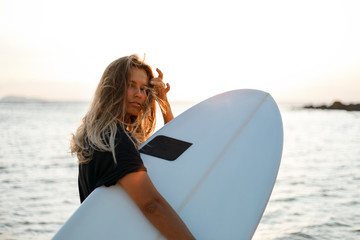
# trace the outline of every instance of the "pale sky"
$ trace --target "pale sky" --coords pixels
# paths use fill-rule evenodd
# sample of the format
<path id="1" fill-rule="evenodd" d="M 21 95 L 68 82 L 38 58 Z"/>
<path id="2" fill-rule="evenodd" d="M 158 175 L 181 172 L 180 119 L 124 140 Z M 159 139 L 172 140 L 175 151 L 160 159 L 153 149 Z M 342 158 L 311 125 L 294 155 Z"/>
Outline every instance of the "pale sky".
<path id="1" fill-rule="evenodd" d="M 162 70 L 164 74 L 164 81 L 171 84 L 170 100 L 200 101 L 219 93 L 235 89 L 247 88 L 258 89 L 269 92 L 278 102 L 296 102 L 329 103 L 336 99 L 345 102 L 360 102 L 360 1 L 305 0 L 293 1 L 289 0 L 235 1 L 188 0 L 184 1 L 155 1 L 63 0 L 56 1 L 46 0 L 0 0 L 0 98 L 11 95 L 57 100 L 90 100 L 104 70 L 109 63 L 122 56 L 136 53 L 142 58 L 145 52 L 147 63 Z"/>

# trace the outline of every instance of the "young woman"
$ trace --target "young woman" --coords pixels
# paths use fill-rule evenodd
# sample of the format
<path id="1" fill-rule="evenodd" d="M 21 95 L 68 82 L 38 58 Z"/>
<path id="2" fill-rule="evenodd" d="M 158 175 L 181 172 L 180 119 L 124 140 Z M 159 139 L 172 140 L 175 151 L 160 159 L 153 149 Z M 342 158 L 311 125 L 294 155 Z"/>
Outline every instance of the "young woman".
<path id="1" fill-rule="evenodd" d="M 146 169 L 140 157 L 137 147 L 149 137 L 155 128 L 156 118 L 156 100 L 159 104 L 163 115 L 165 125 L 174 118 L 166 96 L 171 86 L 162 82 L 163 75 L 161 71 L 156 69 L 159 76 L 154 78 L 151 68 L 135 55 L 118 58 L 106 68 L 96 90 L 93 101 L 81 124 L 71 140 L 71 153 L 77 155 L 79 162 L 79 175 L 78 182 L 81 203 L 96 188 L 103 185 L 110 186 L 119 183 L 126 191 L 142 212 L 163 235 L 169 239 L 195 239 L 177 214 L 155 188 L 147 174 Z"/>

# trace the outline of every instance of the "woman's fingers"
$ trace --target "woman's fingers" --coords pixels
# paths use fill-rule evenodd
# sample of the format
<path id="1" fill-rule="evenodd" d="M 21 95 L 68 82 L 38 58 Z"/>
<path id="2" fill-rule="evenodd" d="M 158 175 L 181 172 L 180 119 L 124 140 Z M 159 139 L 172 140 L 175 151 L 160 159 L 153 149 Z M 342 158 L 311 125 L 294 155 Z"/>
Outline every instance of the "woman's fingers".
<path id="1" fill-rule="evenodd" d="M 166 93 L 170 91 L 170 84 L 168 83 L 166 83 Z"/>
<path id="2" fill-rule="evenodd" d="M 167 85 L 169 84 L 164 84 L 163 81 L 163 74 L 160 69 L 156 68 L 157 74 L 158 72 L 158 77 L 152 79 L 150 83 L 155 86 L 162 88 L 165 88 L 163 89 L 167 88 Z"/>
<path id="3" fill-rule="evenodd" d="M 159 98 L 164 100 L 168 98 L 166 96 L 170 89 L 170 84 L 168 83 L 165 84 L 163 81 L 163 73 L 157 68 L 156 70 L 159 76 L 152 79 L 151 78 L 150 84 L 154 86 L 156 91 L 156 94 Z"/>
<path id="4" fill-rule="evenodd" d="M 163 74 L 160 69 L 156 68 L 156 72 L 157 71 L 159 75 L 158 78 L 163 79 Z"/>
<path id="5" fill-rule="evenodd" d="M 166 86 L 161 79 L 155 78 L 151 80 L 151 84 L 157 87 L 163 88 L 167 87 Z"/>

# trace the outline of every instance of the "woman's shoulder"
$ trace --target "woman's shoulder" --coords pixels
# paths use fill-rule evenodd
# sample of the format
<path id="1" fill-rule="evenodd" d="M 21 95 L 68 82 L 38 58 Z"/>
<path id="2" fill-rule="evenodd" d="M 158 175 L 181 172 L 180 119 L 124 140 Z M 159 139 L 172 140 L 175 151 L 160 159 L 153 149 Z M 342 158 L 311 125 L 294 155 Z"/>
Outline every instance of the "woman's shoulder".
<path id="1" fill-rule="evenodd" d="M 130 134 L 127 130 L 120 126 L 118 126 L 115 139 L 115 148 L 117 153 L 122 154 L 126 153 L 129 154 L 134 154 L 134 153 L 138 154 L 138 150 L 136 145 Z"/>
<path id="2" fill-rule="evenodd" d="M 119 124 L 117 124 L 117 129 L 116 133 L 115 140 L 116 141 L 120 143 L 129 143 L 134 144 L 134 140 L 133 140 L 131 135 L 124 127 Z"/>

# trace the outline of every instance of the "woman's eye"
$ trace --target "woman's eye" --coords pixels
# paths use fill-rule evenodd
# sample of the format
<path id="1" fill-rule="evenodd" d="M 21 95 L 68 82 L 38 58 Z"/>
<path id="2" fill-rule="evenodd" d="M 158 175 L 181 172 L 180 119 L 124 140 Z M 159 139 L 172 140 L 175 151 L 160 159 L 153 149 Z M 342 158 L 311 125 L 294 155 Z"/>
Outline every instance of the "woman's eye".
<path id="1" fill-rule="evenodd" d="M 149 93 L 148 92 L 149 89 L 147 87 L 144 87 L 140 88 L 141 91 L 145 93 Z"/>

